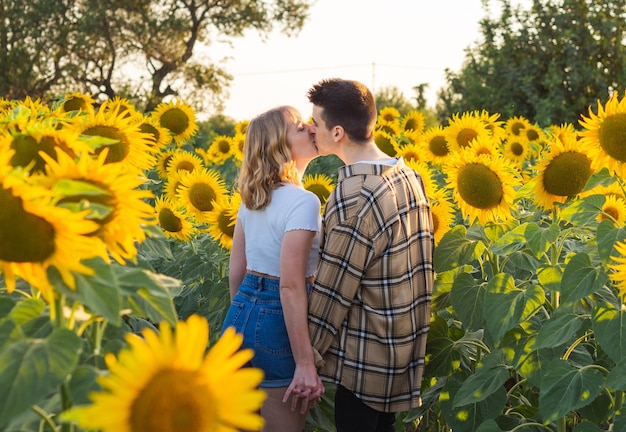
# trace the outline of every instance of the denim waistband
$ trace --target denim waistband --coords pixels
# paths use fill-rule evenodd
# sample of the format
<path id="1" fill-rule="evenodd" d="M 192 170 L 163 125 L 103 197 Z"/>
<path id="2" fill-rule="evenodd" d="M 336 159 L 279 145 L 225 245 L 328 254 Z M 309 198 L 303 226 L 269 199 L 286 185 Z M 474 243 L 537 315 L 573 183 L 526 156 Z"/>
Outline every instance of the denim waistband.
<path id="1" fill-rule="evenodd" d="M 280 283 L 279 279 L 257 275 L 256 274 L 246 273 L 243 283 L 248 285 L 255 286 L 258 290 L 279 291 L 280 287 Z"/>

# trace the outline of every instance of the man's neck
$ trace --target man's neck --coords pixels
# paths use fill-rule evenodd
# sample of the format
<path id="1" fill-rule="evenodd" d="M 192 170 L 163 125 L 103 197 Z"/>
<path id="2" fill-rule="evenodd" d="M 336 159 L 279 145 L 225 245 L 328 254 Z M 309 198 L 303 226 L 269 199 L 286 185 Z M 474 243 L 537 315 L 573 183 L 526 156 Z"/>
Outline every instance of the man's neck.
<path id="1" fill-rule="evenodd" d="M 372 161 L 387 160 L 391 158 L 390 156 L 385 153 L 376 145 L 374 141 L 370 141 L 362 144 L 347 143 L 343 146 L 341 154 L 336 155 L 347 165 L 349 165 L 361 161 Z"/>

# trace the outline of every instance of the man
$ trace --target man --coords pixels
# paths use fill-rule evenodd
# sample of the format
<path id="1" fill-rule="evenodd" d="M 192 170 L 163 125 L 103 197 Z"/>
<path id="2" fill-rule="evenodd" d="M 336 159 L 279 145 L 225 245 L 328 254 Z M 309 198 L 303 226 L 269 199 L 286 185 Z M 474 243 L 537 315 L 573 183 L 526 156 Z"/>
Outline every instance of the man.
<path id="1" fill-rule="evenodd" d="M 358 82 L 339 79 L 328 79 L 315 84 L 306 94 L 313 105 L 312 116 L 316 142 L 320 155 L 335 154 L 346 164 L 339 169 L 338 181 L 325 206 L 321 238 L 320 260 L 309 302 L 309 326 L 313 347 L 321 356 L 319 374 L 325 381 L 337 384 L 335 403 L 335 421 L 338 432 L 357 431 L 394 432 L 395 413 L 419 406 L 427 334 L 430 320 L 430 308 L 433 280 L 433 220 L 421 177 L 400 159 L 391 158 L 377 147 L 373 135 L 377 112 L 373 95 L 366 86 Z"/>

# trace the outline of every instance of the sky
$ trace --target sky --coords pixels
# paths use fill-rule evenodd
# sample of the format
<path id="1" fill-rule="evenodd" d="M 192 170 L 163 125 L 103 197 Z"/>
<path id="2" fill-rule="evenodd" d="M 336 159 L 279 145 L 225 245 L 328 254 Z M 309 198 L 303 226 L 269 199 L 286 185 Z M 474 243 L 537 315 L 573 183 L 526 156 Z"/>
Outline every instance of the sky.
<path id="1" fill-rule="evenodd" d="M 304 117 L 309 117 L 311 108 L 305 94 L 311 85 L 322 79 L 334 77 L 358 80 L 368 85 L 373 91 L 390 86 L 397 87 L 409 100 L 416 95 L 412 88 L 424 82 L 428 84 L 425 94 L 428 107 L 435 107 L 437 90 L 445 85 L 445 68 L 459 72 L 465 55 L 465 49 L 480 39 L 479 21 L 485 13 L 479 0 L 316 0 L 311 7 L 309 17 L 296 37 L 288 37 L 275 30 L 264 42 L 257 33 L 250 32 L 243 38 L 235 40 L 232 48 L 221 47 L 223 54 L 233 57 L 223 65 L 234 77 L 229 90 L 230 96 L 225 105 L 224 114 L 238 121 L 251 118 L 267 109 L 286 104 L 297 107 Z"/>

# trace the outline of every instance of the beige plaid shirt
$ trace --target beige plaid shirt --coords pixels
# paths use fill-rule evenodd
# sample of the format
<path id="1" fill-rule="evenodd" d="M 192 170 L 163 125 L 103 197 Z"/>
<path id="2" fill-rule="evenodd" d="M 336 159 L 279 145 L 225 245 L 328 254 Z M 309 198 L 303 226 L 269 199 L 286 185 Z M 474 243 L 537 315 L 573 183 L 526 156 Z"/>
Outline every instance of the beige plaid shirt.
<path id="1" fill-rule="evenodd" d="M 421 177 L 400 159 L 393 165 L 361 163 L 340 167 L 337 186 L 326 203 L 321 236 L 320 262 L 309 302 L 309 326 L 313 347 L 322 355 L 324 363 L 319 372 L 323 380 L 343 385 L 370 407 L 382 412 L 401 412 L 420 405 L 426 341 L 430 318 L 430 306 L 433 282 L 433 220 Z"/>

